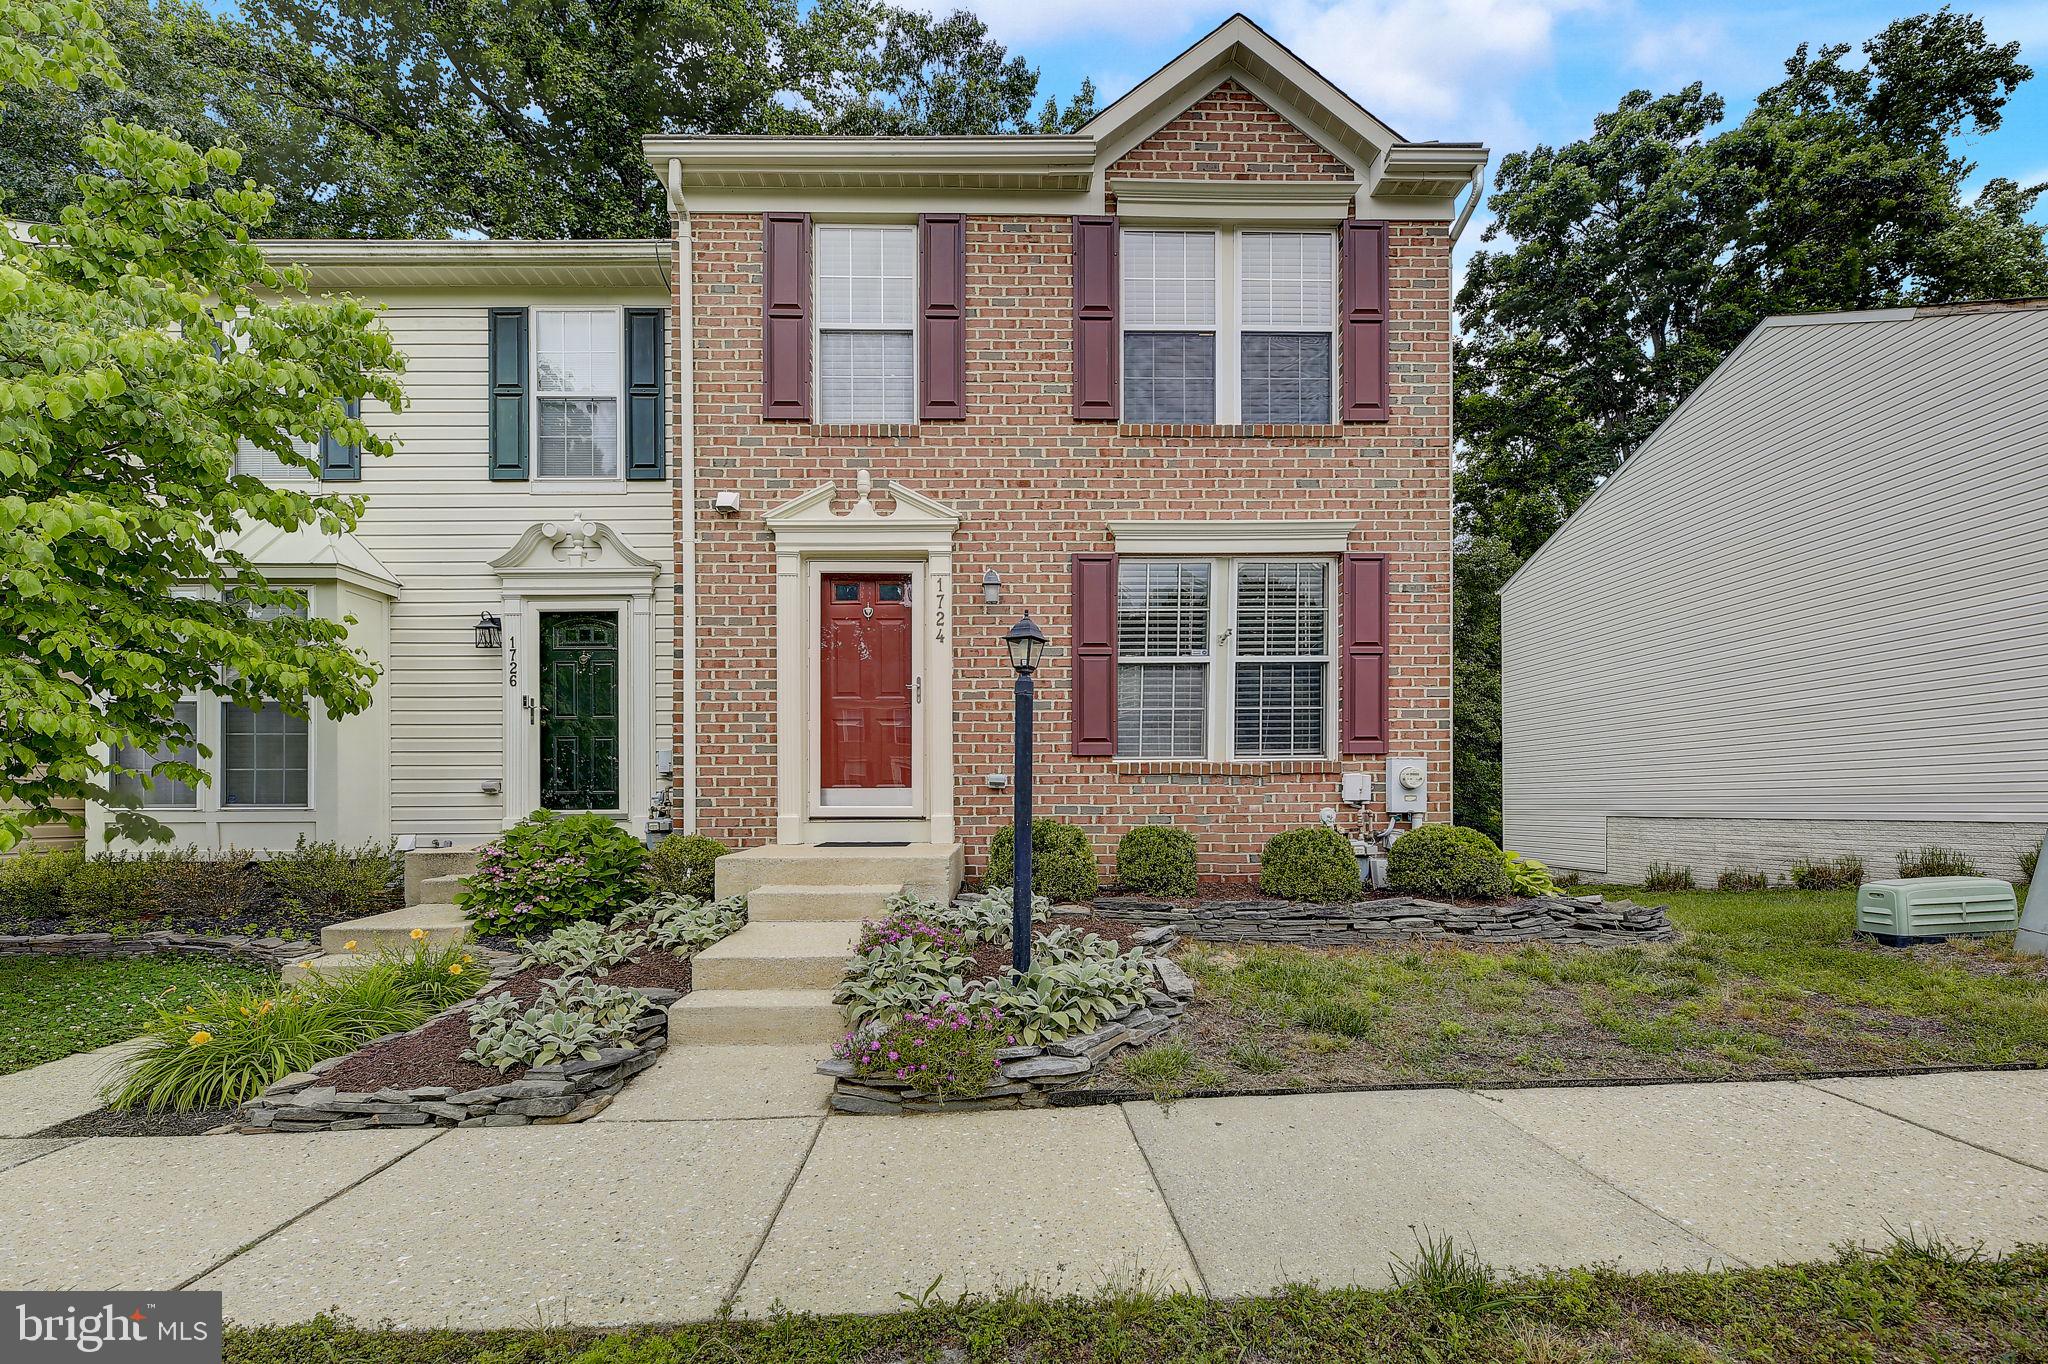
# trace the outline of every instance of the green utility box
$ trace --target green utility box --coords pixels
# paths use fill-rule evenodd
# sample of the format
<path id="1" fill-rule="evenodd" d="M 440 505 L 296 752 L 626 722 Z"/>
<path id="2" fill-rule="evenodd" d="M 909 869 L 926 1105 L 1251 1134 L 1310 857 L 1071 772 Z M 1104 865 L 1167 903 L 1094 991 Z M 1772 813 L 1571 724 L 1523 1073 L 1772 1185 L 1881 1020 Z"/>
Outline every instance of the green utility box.
<path id="1" fill-rule="evenodd" d="M 2012 886 L 1995 878 L 1954 876 L 1887 880 L 1862 884 L 1857 899 L 1856 932 L 1892 946 L 1964 936 L 2016 930 L 2019 917 L 2017 897 Z"/>

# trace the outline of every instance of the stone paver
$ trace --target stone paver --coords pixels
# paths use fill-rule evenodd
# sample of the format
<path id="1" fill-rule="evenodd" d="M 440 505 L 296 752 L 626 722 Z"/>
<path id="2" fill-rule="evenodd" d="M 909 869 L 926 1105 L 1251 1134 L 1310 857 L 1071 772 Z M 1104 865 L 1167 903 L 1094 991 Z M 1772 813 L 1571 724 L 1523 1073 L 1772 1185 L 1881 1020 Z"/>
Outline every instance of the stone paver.
<path id="1" fill-rule="evenodd" d="M 1736 1083 L 1495 1092 L 1489 1096 L 1516 1125 L 1728 1253 L 1758 1263 L 1820 1258 L 1841 1242 L 1885 1245 L 1895 1229 L 1937 1233 L 1999 1250 L 2023 1241 L 2048 1241 L 2048 1176 L 1802 1084 Z"/>
<path id="2" fill-rule="evenodd" d="M 745 1314 L 766 1314 L 777 1302 L 814 1312 L 885 1312 L 901 1307 L 898 1293 L 921 1294 L 937 1277 L 943 1297 L 1026 1285 L 1048 1292 L 1086 1292 L 1114 1282 L 1171 1288 L 1198 1285 L 1193 1266 L 1121 1112 L 1114 1108 L 1077 1108 L 900 1118 L 836 1118 L 829 1120 L 741 1290 L 736 1307 Z"/>
<path id="3" fill-rule="evenodd" d="M 0 1077 L 0 1138 L 28 1136 L 43 1129 L 103 1108 L 101 1090 L 113 1076 L 118 1063 L 142 1045 L 139 1040 L 129 1040 L 88 1052 L 80 1053 Z"/>
<path id="4" fill-rule="evenodd" d="M 832 1087 L 831 1078 L 815 1073 L 821 1053 L 817 1046 L 670 1046 L 654 1066 L 636 1078 L 595 1121 L 652 1121 L 822 1116 L 826 1112 Z"/>
<path id="5" fill-rule="evenodd" d="M 1939 1075 L 1824 1080 L 1811 1082 L 1815 1087 L 2048 1171 L 2048 1072 L 1973 1072 Z"/>
<path id="6" fill-rule="evenodd" d="M 0 1139 L 0 1170 L 4 1170 L 73 1144 L 76 1138 L 54 1138 L 50 1139 Z"/>
<path id="7" fill-rule="evenodd" d="M 1727 1258 L 1685 1231 L 1646 1210 L 1510 1124 L 1483 1099 L 1456 1091 L 1420 1091 L 1185 1101 L 1167 1109 L 1134 1103 L 1126 1111 L 1213 1294 L 1259 1294 L 1293 1281 L 1378 1287 L 1391 1283 L 1393 1263 L 1414 1257 L 1420 1237 L 1448 1238 L 1502 1270 L 1610 1262 L 1632 1269 L 1704 1267 Z"/>
<path id="8" fill-rule="evenodd" d="M 425 1132 L 360 1132 L 259 1137 L 93 1138 L 0 1172 L 0 1284 L 19 1290 L 171 1289 L 426 1141 Z"/>
<path id="9" fill-rule="evenodd" d="M 331 1307 L 364 1321 L 388 1320 L 402 1327 L 491 1327 L 548 1324 L 606 1325 L 705 1318 L 714 1314 L 735 1286 L 821 1120 L 786 1119 L 744 1122 L 622 1123 L 456 1130 L 209 1275 L 195 1288 L 220 1290 L 230 1319 L 250 1324 L 302 1320 Z"/>

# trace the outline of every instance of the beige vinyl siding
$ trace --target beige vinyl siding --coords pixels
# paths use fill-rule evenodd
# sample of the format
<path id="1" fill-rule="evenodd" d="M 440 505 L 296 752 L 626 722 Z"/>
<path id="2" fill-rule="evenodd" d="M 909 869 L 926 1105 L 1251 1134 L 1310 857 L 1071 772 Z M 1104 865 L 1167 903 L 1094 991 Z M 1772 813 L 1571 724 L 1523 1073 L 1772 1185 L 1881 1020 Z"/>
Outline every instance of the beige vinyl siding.
<path id="1" fill-rule="evenodd" d="M 1503 595 L 1504 818 L 1509 845 L 1565 867 L 1603 870 L 1609 817 L 2032 824 L 2048 816 L 2048 308 L 1880 313 L 1766 323 L 1509 584 Z"/>
<path id="2" fill-rule="evenodd" d="M 673 657 L 672 489 L 668 482 L 583 481 L 564 487 L 541 480 L 492 482 L 488 477 L 486 419 L 487 309 L 494 307 L 570 307 L 663 306 L 662 295 L 495 296 L 421 302 L 391 297 L 384 320 L 408 362 L 404 380 L 409 406 L 395 418 L 380 404 L 368 403 L 365 420 L 402 442 L 391 460 L 365 459 L 360 489 L 370 503 L 356 536 L 404 585 L 391 613 L 391 664 L 383 695 L 389 717 L 391 830 L 395 834 L 473 842 L 495 835 L 504 820 L 503 798 L 482 789 L 504 775 L 504 652 L 476 649 L 472 627 L 483 609 L 501 615 L 501 584 L 491 567 L 533 523 L 576 516 L 607 525 L 638 553 L 663 565 L 654 610 L 656 660 Z M 660 725 L 671 713 L 670 668 L 655 667 L 655 714 Z M 653 738 L 659 748 L 671 742 L 665 726 Z"/>
<path id="3" fill-rule="evenodd" d="M 85 838 L 83 829 L 62 821 L 52 821 L 30 827 L 25 840 L 0 855 L 10 856 L 31 850 L 48 850 L 78 848 L 84 846 Z M 58 801 L 57 808 L 81 816 L 86 812 L 83 800 Z"/>

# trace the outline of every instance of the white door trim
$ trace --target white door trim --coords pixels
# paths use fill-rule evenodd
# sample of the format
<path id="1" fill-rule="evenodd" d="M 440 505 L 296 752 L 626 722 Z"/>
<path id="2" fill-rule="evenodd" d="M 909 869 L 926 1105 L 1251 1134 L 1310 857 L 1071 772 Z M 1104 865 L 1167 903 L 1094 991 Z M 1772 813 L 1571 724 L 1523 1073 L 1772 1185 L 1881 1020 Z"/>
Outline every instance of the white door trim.
<path id="1" fill-rule="evenodd" d="M 927 817 L 928 777 L 924 760 L 928 746 L 929 716 L 920 701 L 929 650 L 927 566 L 923 560 L 857 560 L 806 556 L 807 651 L 806 680 L 812 691 L 807 709 L 806 813 L 808 820 L 880 817 L 921 821 Z M 869 803 L 827 802 L 822 782 L 823 676 L 822 641 L 822 581 L 829 574 L 901 574 L 909 577 L 912 617 L 910 644 L 913 684 L 911 752 L 911 786 L 903 799 Z"/>
<path id="2" fill-rule="evenodd" d="M 865 837 L 946 843 L 953 842 L 952 539 L 960 518 L 942 505 L 895 483 L 881 485 L 897 503 L 894 512 L 884 517 L 869 498 L 874 485 L 865 471 L 860 471 L 855 505 L 846 513 L 833 513 L 834 484 L 824 484 L 770 511 L 763 517 L 774 537 L 777 656 L 777 842 L 789 845 Z M 818 602 L 825 571 L 911 572 L 916 625 L 912 667 L 922 682 L 922 703 L 913 702 L 914 789 L 922 792 L 921 813 L 877 809 L 864 816 L 817 804 Z"/>

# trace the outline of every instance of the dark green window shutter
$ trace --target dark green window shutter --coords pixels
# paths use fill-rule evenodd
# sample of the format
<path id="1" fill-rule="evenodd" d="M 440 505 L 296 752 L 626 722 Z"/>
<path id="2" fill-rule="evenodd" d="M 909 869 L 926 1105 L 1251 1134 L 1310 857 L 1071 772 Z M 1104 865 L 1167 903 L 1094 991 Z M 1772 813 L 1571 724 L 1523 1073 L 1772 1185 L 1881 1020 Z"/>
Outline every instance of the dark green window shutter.
<path id="1" fill-rule="evenodd" d="M 625 371 L 626 375 L 625 476 L 628 480 L 658 480 L 666 478 L 663 420 L 664 308 L 627 308 L 625 312 Z"/>
<path id="2" fill-rule="evenodd" d="M 492 480 L 525 480 L 529 477 L 528 328 L 528 312 L 523 309 L 490 309 L 489 314 L 489 358 L 488 362 L 490 475 Z"/>
<path id="3" fill-rule="evenodd" d="M 323 432 L 320 445 L 320 459 L 321 477 L 323 481 L 361 481 L 361 445 L 339 443 L 331 432 Z M 352 418 L 360 418 L 360 399 L 351 399 L 346 404 L 347 414 Z"/>

